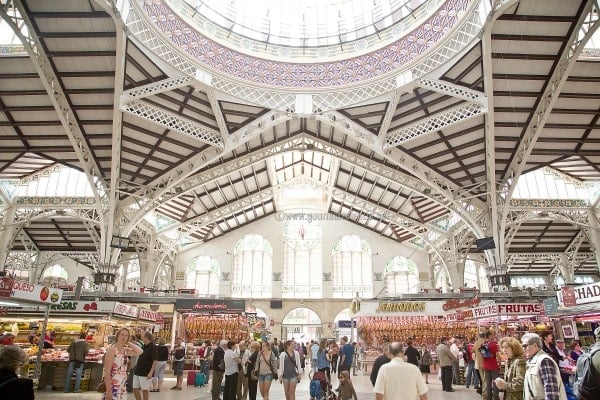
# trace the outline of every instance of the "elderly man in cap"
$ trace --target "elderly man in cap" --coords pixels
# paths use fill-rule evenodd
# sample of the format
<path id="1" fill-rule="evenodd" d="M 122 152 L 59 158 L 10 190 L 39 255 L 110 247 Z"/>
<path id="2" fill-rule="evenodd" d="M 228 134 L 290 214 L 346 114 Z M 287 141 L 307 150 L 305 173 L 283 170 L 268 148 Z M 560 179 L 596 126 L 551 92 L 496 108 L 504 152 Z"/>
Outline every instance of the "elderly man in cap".
<path id="1" fill-rule="evenodd" d="M 528 360 L 524 383 L 524 400 L 534 400 L 538 399 L 553 400 L 565 400 L 567 399 L 564 385 L 561 378 L 559 368 L 553 358 L 543 351 L 541 337 L 535 333 L 526 333 L 521 340 L 525 354 Z"/>

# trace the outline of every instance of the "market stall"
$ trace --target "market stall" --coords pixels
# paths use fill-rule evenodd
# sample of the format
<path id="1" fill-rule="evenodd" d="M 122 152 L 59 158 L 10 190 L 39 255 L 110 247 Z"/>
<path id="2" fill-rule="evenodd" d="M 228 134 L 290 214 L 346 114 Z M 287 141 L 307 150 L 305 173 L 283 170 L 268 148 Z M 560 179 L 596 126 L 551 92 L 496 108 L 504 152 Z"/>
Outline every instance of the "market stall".
<path id="1" fill-rule="evenodd" d="M 557 307 L 552 310 L 551 314 L 557 321 L 558 329 L 566 343 L 573 340 L 578 340 L 583 348 L 589 347 L 595 342 L 594 331 L 600 324 L 600 282 L 594 282 L 594 283 L 576 286 L 566 286 L 557 292 Z"/>
<path id="2" fill-rule="evenodd" d="M 15 343 L 26 342 L 29 344 L 28 354 L 30 357 L 30 363 L 24 367 L 20 374 L 36 378 L 40 375 L 43 341 L 46 331 L 50 305 L 61 303 L 62 291 L 61 289 L 35 284 L 25 281 L 15 280 L 9 277 L 0 277 L 0 303 L 4 316 L 0 319 L 0 323 L 10 326 L 11 334 L 15 337 L 11 341 Z M 31 330 L 34 326 L 22 324 L 11 318 L 11 314 L 17 312 L 24 308 L 34 308 L 38 311 L 40 316 L 39 321 L 35 326 L 38 335 L 31 335 Z"/>
<path id="3" fill-rule="evenodd" d="M 248 338 L 249 332 L 248 320 L 245 311 L 245 300 L 198 299 L 178 298 L 175 303 L 176 317 L 176 326 L 173 335 L 183 337 L 185 342 L 190 344 L 187 349 L 185 368 L 192 368 L 195 356 L 195 348 L 194 343 L 204 342 L 207 338 L 213 341 L 223 339 L 229 339 L 237 341 Z"/>

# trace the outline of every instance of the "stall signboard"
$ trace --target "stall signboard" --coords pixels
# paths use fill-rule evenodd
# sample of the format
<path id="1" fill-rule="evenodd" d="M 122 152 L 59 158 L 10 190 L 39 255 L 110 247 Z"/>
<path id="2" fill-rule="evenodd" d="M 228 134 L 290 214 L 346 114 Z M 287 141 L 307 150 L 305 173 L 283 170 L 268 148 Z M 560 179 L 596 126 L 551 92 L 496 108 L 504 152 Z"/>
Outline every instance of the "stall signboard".
<path id="1" fill-rule="evenodd" d="M 13 289 L 14 279 L 10 277 L 4 276 L 5 277 L 0 277 L 0 298 L 8 299 L 11 295 L 12 289 Z"/>
<path id="2" fill-rule="evenodd" d="M 451 311 L 447 309 L 444 309 L 445 301 L 362 301 L 360 311 L 357 315 L 375 315 L 379 316 L 384 315 L 415 316 L 447 316 Z"/>
<path id="3" fill-rule="evenodd" d="M 199 313 L 209 312 L 222 313 L 241 313 L 245 312 L 245 300 L 239 300 L 201 299 L 194 299 L 178 298 L 176 300 L 175 307 L 178 312 Z"/>
<path id="4" fill-rule="evenodd" d="M 561 291 L 557 291 L 557 296 L 559 304 L 564 306 L 575 305 L 588 304 L 589 303 L 600 302 L 600 282 L 596 282 L 594 283 L 578 286 L 572 288 L 573 290 L 575 301 L 574 305 L 572 300 L 564 297 L 565 292 Z"/>
<path id="5" fill-rule="evenodd" d="M 492 317 L 500 315 L 501 316 L 514 316 L 537 315 L 545 313 L 544 307 L 542 303 L 499 303 L 497 304 L 491 304 L 470 309 L 457 311 L 459 315 L 458 319 L 475 319 Z"/>
<path id="6" fill-rule="evenodd" d="M 71 300 L 66 301 L 64 300 L 59 303 L 50 305 L 50 310 L 52 314 L 63 313 L 76 313 L 83 314 L 87 313 L 94 314 L 108 314 L 114 311 L 115 305 L 115 301 L 93 301 Z"/>
<path id="7" fill-rule="evenodd" d="M 140 320 L 144 320 L 153 322 L 162 323 L 164 322 L 164 318 L 162 314 L 142 307 L 139 308 L 139 313 L 138 317 Z"/>
<path id="8" fill-rule="evenodd" d="M 497 303 L 498 311 L 498 315 L 537 315 L 545 313 L 544 307 L 542 303 Z"/>
<path id="9" fill-rule="evenodd" d="M 48 304 L 58 304 L 61 300 L 63 291 L 60 289 L 32 283 L 26 281 L 14 280 L 10 297 L 11 298 L 17 300 L 24 300 L 32 302 Z"/>
<path id="10" fill-rule="evenodd" d="M 112 311 L 114 315 L 119 315 L 131 318 L 136 318 L 138 317 L 139 309 L 137 306 L 118 302 L 115 302 L 113 311 Z"/>

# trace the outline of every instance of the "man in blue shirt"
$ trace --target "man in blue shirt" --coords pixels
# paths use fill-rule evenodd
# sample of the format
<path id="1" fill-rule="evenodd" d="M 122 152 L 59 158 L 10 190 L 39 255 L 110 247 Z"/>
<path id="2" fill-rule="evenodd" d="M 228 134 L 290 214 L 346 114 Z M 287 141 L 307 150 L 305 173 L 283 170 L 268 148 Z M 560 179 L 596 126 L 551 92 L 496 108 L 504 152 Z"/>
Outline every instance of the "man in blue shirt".
<path id="1" fill-rule="evenodd" d="M 347 336 L 343 336 L 340 341 L 341 346 L 340 347 L 340 358 L 338 370 L 338 378 L 343 370 L 350 371 L 352 365 L 354 353 L 354 348 L 352 344 L 348 343 L 348 339 Z"/>

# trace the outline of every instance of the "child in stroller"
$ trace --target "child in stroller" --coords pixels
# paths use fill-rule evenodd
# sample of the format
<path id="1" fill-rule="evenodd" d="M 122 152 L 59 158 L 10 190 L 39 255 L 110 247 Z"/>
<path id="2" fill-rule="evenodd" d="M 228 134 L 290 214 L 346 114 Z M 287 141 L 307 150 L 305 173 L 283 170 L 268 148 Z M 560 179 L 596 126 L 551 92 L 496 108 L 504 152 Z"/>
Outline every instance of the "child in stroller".
<path id="1" fill-rule="evenodd" d="M 318 371 L 313 374 L 310 383 L 310 392 L 311 400 L 337 400 L 337 396 L 333 392 L 331 389 L 331 385 L 328 380 L 325 371 Z"/>

